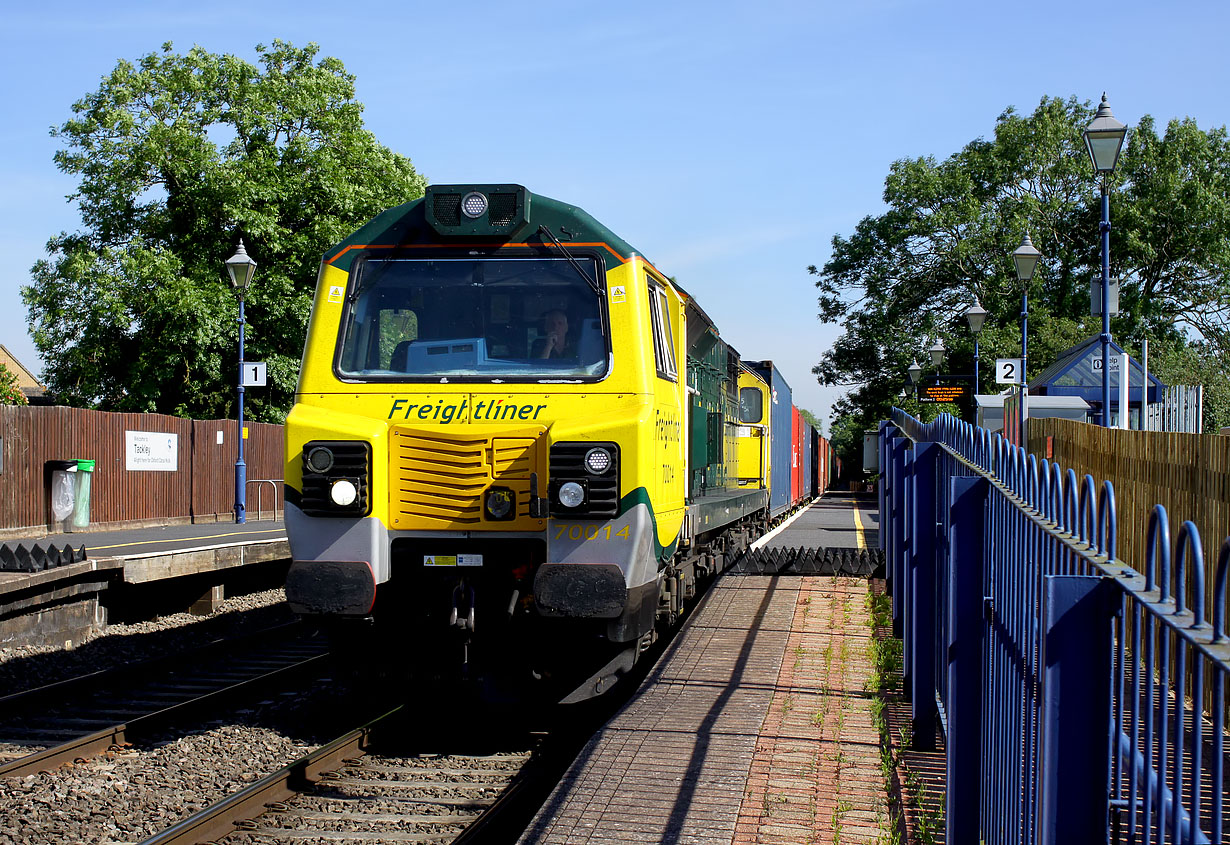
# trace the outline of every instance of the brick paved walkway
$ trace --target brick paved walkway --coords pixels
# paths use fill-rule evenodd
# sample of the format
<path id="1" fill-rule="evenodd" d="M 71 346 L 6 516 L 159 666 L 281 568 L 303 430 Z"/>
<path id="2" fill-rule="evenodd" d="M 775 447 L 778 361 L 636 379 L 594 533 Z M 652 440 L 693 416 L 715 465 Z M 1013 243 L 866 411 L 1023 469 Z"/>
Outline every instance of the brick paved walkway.
<path id="1" fill-rule="evenodd" d="M 526 843 L 676 843 L 696 845 L 889 842 L 885 785 L 879 771 L 878 737 L 871 723 L 871 698 L 862 690 L 871 670 L 866 581 L 819 576 L 787 577 L 724 577 L 714 587 L 634 697 L 587 745 L 520 841 Z"/>
<path id="2" fill-rule="evenodd" d="M 871 678 L 870 633 L 866 603 L 869 588 L 866 581 L 825 577 L 801 578 L 792 629 L 770 712 L 761 731 L 739 818 L 735 843 L 860 843 L 886 839 L 889 827 L 885 783 L 880 771 L 879 735 L 872 719 L 870 695 L 863 690 Z"/>

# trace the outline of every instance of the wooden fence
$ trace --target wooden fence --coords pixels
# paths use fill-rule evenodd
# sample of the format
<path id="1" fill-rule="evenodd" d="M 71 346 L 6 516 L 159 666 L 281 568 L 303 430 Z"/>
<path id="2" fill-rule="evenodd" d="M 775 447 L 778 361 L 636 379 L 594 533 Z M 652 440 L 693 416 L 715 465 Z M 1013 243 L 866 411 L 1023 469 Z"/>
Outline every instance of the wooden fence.
<path id="1" fill-rule="evenodd" d="M 1108 479 L 1114 486 L 1118 514 L 1117 557 L 1140 571 L 1144 568 L 1149 514 L 1156 503 L 1166 507 L 1173 543 L 1184 520 L 1192 520 L 1200 532 L 1206 560 L 1206 581 L 1210 589 L 1220 546 L 1230 532 L 1230 436 L 1114 429 L 1061 419 L 1041 418 L 1029 420 L 1029 451 L 1040 459 L 1047 457 L 1076 472 L 1080 480 L 1087 472 L 1099 483 Z"/>
<path id="2" fill-rule="evenodd" d="M 111 413 L 64 407 L 0 406 L 0 536 L 12 537 L 41 534 L 51 528 L 48 461 L 92 458 L 96 463 L 91 486 L 91 526 L 224 521 L 233 518 L 237 422 L 233 420 L 197 421 L 156 414 Z M 284 442 L 283 426 L 249 422 L 245 452 L 248 479 L 276 479 L 277 504 L 281 504 Z M 263 505 L 267 513 L 272 510 L 270 485 L 248 484 L 248 517 L 256 518 L 256 488 L 264 486 Z M 144 444 L 153 444 L 153 455 L 140 450 Z"/>

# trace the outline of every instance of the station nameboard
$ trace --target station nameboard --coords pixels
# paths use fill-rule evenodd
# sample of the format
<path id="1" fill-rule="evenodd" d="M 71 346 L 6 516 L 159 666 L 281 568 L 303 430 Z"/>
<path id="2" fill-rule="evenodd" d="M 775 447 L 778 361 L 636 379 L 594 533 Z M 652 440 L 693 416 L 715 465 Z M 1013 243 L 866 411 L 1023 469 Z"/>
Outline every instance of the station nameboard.
<path id="1" fill-rule="evenodd" d="M 970 383 L 973 379 L 965 380 L 950 376 L 933 376 L 921 382 L 919 386 L 918 401 L 925 403 L 965 403 L 972 401 L 972 387 Z"/>
<path id="2" fill-rule="evenodd" d="M 129 471 L 169 471 L 173 472 L 178 470 L 178 433 L 131 431 L 125 431 L 125 469 Z"/>

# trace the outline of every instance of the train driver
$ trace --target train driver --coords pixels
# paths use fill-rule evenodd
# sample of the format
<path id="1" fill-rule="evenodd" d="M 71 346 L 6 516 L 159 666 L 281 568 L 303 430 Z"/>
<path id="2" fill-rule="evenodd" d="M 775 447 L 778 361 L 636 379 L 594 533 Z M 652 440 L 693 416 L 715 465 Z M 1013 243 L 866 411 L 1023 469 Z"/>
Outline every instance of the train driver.
<path id="1" fill-rule="evenodd" d="M 556 358 L 575 358 L 577 354 L 575 343 L 568 338 L 569 322 L 565 311 L 557 308 L 546 311 L 542 316 L 541 336 L 533 342 L 532 357 L 541 359 Z"/>

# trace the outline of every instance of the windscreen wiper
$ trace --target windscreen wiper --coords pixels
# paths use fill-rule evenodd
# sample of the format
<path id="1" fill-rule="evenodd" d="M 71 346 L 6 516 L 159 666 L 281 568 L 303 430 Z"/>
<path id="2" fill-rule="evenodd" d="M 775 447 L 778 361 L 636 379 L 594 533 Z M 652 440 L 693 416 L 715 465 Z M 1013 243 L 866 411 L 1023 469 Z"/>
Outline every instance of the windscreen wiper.
<path id="1" fill-rule="evenodd" d="M 563 254 L 578 274 L 589 284 L 596 294 L 600 297 L 604 296 L 604 291 L 599 285 L 585 270 L 568 250 L 564 246 L 550 231 L 545 225 L 539 225 L 538 232 L 546 236 Z"/>

